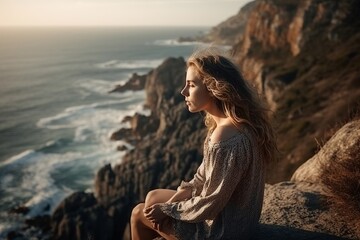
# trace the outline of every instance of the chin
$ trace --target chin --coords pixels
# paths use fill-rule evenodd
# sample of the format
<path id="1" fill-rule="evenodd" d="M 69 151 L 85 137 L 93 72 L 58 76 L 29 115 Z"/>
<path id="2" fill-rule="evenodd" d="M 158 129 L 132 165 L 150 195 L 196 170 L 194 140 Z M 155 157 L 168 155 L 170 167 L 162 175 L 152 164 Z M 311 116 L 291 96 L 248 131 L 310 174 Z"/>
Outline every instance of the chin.
<path id="1" fill-rule="evenodd" d="M 189 112 L 194 113 L 199 112 L 199 110 L 195 109 L 188 108 Z"/>

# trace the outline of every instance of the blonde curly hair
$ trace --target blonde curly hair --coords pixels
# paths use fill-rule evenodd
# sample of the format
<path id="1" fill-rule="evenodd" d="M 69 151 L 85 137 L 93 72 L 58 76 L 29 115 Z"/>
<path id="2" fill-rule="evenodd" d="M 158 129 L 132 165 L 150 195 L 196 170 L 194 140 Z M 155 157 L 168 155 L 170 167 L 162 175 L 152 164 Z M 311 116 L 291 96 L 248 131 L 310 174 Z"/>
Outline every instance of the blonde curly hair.
<path id="1" fill-rule="evenodd" d="M 274 132 L 269 119 L 269 108 L 265 105 L 265 101 L 258 95 L 256 90 L 244 79 L 239 69 L 227 54 L 221 53 L 219 49 L 209 48 L 196 51 L 188 58 L 187 67 L 194 66 L 199 76 L 212 96 L 216 98 L 218 107 L 223 111 L 226 116 L 231 118 L 232 123 L 238 128 L 244 124 L 248 125 L 254 132 L 257 137 L 259 145 L 263 150 L 264 157 L 267 162 L 274 161 L 277 150 L 276 142 Z M 210 134 L 216 127 L 216 123 L 210 115 L 206 113 L 205 118 L 205 123 Z"/>

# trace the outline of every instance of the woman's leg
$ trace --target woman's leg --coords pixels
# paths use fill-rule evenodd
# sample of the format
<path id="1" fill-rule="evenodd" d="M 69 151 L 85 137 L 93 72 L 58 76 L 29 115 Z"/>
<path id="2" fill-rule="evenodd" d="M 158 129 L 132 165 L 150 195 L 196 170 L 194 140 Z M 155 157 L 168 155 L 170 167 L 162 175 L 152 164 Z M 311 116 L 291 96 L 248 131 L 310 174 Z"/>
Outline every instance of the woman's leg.
<path id="1" fill-rule="evenodd" d="M 159 234 L 168 239 L 173 239 L 170 235 L 172 233 L 172 229 L 169 229 L 169 223 L 165 227 L 164 232 L 160 232 L 154 228 L 152 223 L 144 216 L 143 209 L 156 203 L 161 203 L 165 202 L 171 198 L 177 191 L 166 189 L 157 189 L 149 192 L 146 197 L 145 203 L 140 203 L 133 209 L 131 217 L 131 234 L 132 240 L 141 240 L 152 239 L 159 235 Z"/>
<path id="2" fill-rule="evenodd" d="M 175 190 L 165 189 L 156 189 L 151 191 L 147 194 L 147 195 L 145 199 L 145 208 L 157 203 L 163 203 L 169 200 L 176 192 Z"/>
<path id="3" fill-rule="evenodd" d="M 143 240 L 152 239 L 160 235 L 153 229 L 152 224 L 149 220 L 145 218 L 143 211 L 145 203 L 139 203 L 132 211 L 130 223 L 131 231 L 131 239 L 134 240 Z"/>

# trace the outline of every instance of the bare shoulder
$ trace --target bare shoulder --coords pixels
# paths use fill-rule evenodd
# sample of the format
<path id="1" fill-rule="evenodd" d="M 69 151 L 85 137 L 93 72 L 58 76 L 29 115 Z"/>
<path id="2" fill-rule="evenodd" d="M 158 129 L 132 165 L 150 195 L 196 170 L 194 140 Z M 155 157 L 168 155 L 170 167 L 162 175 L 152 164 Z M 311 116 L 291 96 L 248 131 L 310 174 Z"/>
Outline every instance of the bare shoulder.
<path id="1" fill-rule="evenodd" d="M 239 130 L 233 125 L 231 124 L 227 124 L 225 125 L 216 127 L 216 128 L 211 135 L 211 143 L 216 143 L 224 141 L 229 139 L 238 134 L 239 134 Z"/>

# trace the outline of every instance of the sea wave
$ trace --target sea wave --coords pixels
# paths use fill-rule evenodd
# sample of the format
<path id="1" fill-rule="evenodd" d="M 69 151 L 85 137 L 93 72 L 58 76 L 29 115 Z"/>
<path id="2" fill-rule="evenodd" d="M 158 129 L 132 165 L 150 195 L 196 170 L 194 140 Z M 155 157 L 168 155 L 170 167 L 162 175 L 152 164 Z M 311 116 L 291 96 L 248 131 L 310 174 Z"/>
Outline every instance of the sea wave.
<path id="1" fill-rule="evenodd" d="M 64 111 L 52 116 L 40 119 L 37 123 L 37 126 L 41 128 L 58 129 L 84 127 L 85 126 L 92 130 L 103 129 L 110 125 L 117 127 L 121 127 L 120 121 L 126 116 L 132 115 L 136 112 L 139 112 L 143 109 L 142 104 L 144 92 L 127 92 L 122 95 L 123 99 L 105 101 L 93 103 L 92 104 L 75 106 L 67 108 Z M 121 106 L 124 106 L 123 109 L 117 109 Z"/>
<path id="2" fill-rule="evenodd" d="M 60 138 L 48 141 L 42 146 L 22 152 L 0 163 L 1 189 L 7 197 L 2 199 L 3 206 L 15 203 L 29 207 L 30 211 L 27 216 L 28 217 L 52 212 L 59 202 L 72 192 L 86 188 L 91 188 L 95 171 L 105 164 L 119 164 L 125 152 L 117 151 L 117 146 L 121 144 L 131 149 L 132 145 L 125 143 L 110 141 L 110 134 L 122 127 L 129 127 L 129 123 L 121 123 L 122 119 L 126 116 L 133 116 L 136 112 L 148 115 L 150 111 L 144 109 L 143 104 L 145 96 L 144 91 L 129 91 L 121 94 L 121 98 L 112 99 L 93 103 L 69 107 L 55 115 L 40 119 L 36 125 L 41 128 L 54 129 L 74 128 L 73 138 L 67 139 Z M 5 229 L 3 224 L 0 228 Z"/>
<path id="3" fill-rule="evenodd" d="M 96 64 L 94 65 L 97 67 L 103 69 L 145 69 L 143 68 L 149 69 L 154 68 L 161 64 L 164 60 L 165 59 L 152 59 L 150 60 L 112 60 Z"/>
<path id="4" fill-rule="evenodd" d="M 93 182 L 93 178 L 96 170 L 105 164 L 116 164 L 120 162 L 124 152 L 116 151 L 114 147 L 110 148 L 105 147 L 100 144 L 92 144 L 92 150 L 89 151 L 89 145 L 86 146 L 87 149 L 81 148 L 77 148 L 77 152 L 53 153 L 42 152 L 41 149 L 37 150 L 28 150 L 11 158 L 1 165 L 0 171 L 1 175 L 1 188 L 10 197 L 2 199 L 3 204 L 10 204 L 15 201 L 29 208 L 30 210 L 25 217 L 32 217 L 45 214 L 51 214 L 62 199 L 77 190 L 86 189 L 90 190 Z M 78 189 L 69 186 L 83 186 Z M 5 229 L 7 227 L 1 226 Z"/>
<path id="5" fill-rule="evenodd" d="M 40 214 L 51 212 L 60 200 L 72 191 L 70 191 L 57 187 L 54 180 L 51 175 L 58 167 L 60 165 L 77 160 L 83 155 L 78 152 L 70 152 L 63 154 L 48 154 L 33 150 L 28 150 L 11 158 L 1 165 L 2 180 L 1 187 L 5 192 L 12 193 L 10 198 L 1 200 L 4 201 L 12 201 L 15 199 L 21 199 L 26 201 L 24 206 L 29 207 L 31 211 L 26 215 L 31 217 Z M 17 171 L 13 171 L 15 168 Z"/>
<path id="6" fill-rule="evenodd" d="M 190 46 L 195 45 L 193 46 L 200 45 L 204 45 L 204 43 L 196 41 L 179 41 L 176 39 L 163 39 L 161 40 L 157 40 L 152 43 L 149 44 L 153 45 L 168 46 Z"/>
<path id="7" fill-rule="evenodd" d="M 121 85 L 127 82 L 126 78 L 121 80 L 115 81 L 108 81 L 100 79 L 83 79 L 76 81 L 74 84 L 74 89 L 79 92 L 80 95 L 83 99 L 95 93 L 95 94 L 104 95 L 108 96 L 109 91 L 113 90 L 115 85 Z M 116 95 L 112 96 L 113 97 Z"/>
<path id="8" fill-rule="evenodd" d="M 31 159 L 36 153 L 34 150 L 26 150 L 18 154 L 13 156 L 6 160 L 2 162 L 0 162 L 0 168 L 11 165 L 22 164 L 23 164 L 30 161 Z"/>
<path id="9" fill-rule="evenodd" d="M 21 170 L 23 175 L 21 183 L 18 187 L 20 191 L 30 193 L 27 200 L 24 205 L 30 209 L 29 213 L 26 215 L 29 217 L 33 217 L 37 215 L 51 213 L 61 200 L 74 191 L 56 182 L 52 175 L 59 167 L 69 163 L 74 163 L 83 157 L 82 152 L 69 152 L 62 154 L 47 153 L 37 152 L 36 157 L 34 154 L 32 164 L 28 165 Z"/>

